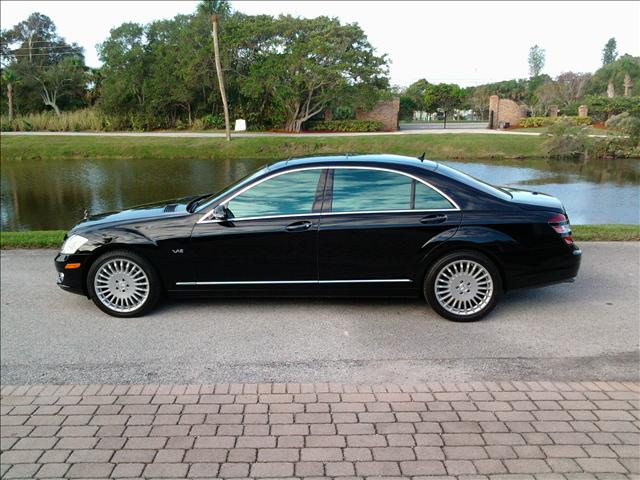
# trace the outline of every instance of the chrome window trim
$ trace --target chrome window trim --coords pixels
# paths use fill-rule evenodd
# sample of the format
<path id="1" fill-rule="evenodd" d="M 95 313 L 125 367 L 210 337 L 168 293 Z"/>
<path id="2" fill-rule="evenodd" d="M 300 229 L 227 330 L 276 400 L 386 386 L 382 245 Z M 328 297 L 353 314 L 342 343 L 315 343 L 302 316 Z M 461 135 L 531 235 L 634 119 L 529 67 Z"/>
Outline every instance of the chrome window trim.
<path id="1" fill-rule="evenodd" d="M 226 205 L 236 197 L 253 187 L 278 176 L 299 171 L 323 169 L 353 169 L 383 171 L 399 174 L 417 181 L 434 190 L 446 199 L 455 208 L 439 209 L 423 209 L 364 211 L 328 212 L 312 212 L 300 214 L 288 214 L 233 218 L 232 221 L 237 221 L 263 219 L 295 217 L 302 217 L 332 215 L 361 214 L 394 213 L 421 212 L 444 211 L 459 211 L 461 210 L 457 203 L 446 194 L 439 189 L 428 182 L 409 173 L 397 170 L 381 167 L 357 166 L 324 166 L 304 167 L 275 173 L 247 186 L 236 192 L 222 204 Z M 207 219 L 214 213 L 212 208 L 200 218 L 196 223 L 219 223 L 221 220 L 213 219 Z"/>
<path id="2" fill-rule="evenodd" d="M 348 280 L 298 280 L 282 281 L 278 280 L 270 281 L 228 281 L 180 282 L 176 282 L 176 286 L 191 286 L 214 285 L 244 285 L 295 284 L 328 284 L 351 283 L 412 283 L 412 280 L 408 279 L 352 279 Z"/>

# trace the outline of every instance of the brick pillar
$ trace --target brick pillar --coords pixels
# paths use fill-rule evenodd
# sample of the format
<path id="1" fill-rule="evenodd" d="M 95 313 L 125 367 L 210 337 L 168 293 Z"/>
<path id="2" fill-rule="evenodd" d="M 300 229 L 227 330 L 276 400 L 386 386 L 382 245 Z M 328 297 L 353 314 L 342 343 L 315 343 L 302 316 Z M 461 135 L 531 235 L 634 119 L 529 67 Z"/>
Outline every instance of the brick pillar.
<path id="1" fill-rule="evenodd" d="M 587 117 L 588 115 L 588 106 L 584 105 L 580 105 L 578 109 L 578 116 L 581 117 Z"/>
<path id="2" fill-rule="evenodd" d="M 497 128 L 498 124 L 499 99 L 499 98 L 496 94 L 489 97 L 489 123 L 488 128 L 493 129 Z"/>
<path id="3" fill-rule="evenodd" d="M 550 105 L 549 108 L 549 117 L 554 118 L 556 118 L 558 115 L 558 106 L 556 105 Z"/>

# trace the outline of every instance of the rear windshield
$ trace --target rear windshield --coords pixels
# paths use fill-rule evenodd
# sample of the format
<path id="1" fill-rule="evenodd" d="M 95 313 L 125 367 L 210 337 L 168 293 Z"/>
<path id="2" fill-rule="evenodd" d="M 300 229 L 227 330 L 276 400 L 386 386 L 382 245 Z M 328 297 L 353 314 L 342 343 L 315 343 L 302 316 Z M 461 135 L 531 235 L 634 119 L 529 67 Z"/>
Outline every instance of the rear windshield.
<path id="1" fill-rule="evenodd" d="M 439 163 L 436 171 L 473 188 L 502 199 L 508 200 L 513 197 L 505 190 L 477 179 L 465 173 L 451 167 Z"/>

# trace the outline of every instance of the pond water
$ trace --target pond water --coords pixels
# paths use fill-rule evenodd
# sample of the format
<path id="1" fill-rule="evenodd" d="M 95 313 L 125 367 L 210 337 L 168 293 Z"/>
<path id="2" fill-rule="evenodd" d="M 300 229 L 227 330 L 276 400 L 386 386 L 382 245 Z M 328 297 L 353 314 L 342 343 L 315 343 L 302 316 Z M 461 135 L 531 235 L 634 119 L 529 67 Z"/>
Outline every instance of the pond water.
<path id="1" fill-rule="evenodd" d="M 260 160 L 236 160 L 232 161 L 143 159 L 139 160 L 36 160 L 3 162 L 1 172 L 1 226 L 3 230 L 33 230 L 68 229 L 82 218 L 84 209 L 92 213 L 122 209 L 134 205 L 191 194 L 215 191 L 266 163 Z M 565 205 L 573 224 L 622 223 L 640 223 L 640 162 L 636 160 L 582 161 L 535 160 L 475 161 L 445 161 L 444 163 L 490 183 L 539 191 L 559 197 Z"/>

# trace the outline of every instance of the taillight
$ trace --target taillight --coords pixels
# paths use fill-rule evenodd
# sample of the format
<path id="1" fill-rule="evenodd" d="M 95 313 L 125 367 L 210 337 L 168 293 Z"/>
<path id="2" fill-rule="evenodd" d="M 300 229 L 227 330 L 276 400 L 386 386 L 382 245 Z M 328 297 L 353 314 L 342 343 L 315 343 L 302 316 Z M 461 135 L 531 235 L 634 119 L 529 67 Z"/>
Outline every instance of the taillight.
<path id="1" fill-rule="evenodd" d="M 571 230 L 569 222 L 566 216 L 562 214 L 557 214 L 548 220 L 549 225 L 557 232 L 567 245 L 572 245 L 574 242 L 571 235 Z"/>

